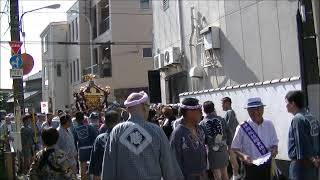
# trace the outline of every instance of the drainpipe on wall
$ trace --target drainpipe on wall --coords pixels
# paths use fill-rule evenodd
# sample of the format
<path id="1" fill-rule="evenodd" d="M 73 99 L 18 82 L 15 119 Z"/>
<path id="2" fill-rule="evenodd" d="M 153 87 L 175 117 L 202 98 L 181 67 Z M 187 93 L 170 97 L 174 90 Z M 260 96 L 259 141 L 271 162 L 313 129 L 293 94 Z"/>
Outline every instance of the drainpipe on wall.
<path id="1" fill-rule="evenodd" d="M 190 63 L 192 68 L 194 66 L 193 57 L 194 56 L 193 49 L 194 46 L 192 41 L 194 36 L 195 30 L 195 24 L 194 19 L 195 21 L 194 14 L 194 7 L 191 7 L 191 33 L 189 41 L 190 58 Z M 191 86 L 193 92 L 194 90 L 193 81 L 191 79 Z"/>
<path id="2" fill-rule="evenodd" d="M 184 54 L 185 46 L 184 40 L 183 25 L 183 20 L 182 7 L 182 3 L 181 1 L 183 0 L 178 0 L 178 20 L 179 26 L 180 42 L 180 47 L 182 56 Z"/>
<path id="3" fill-rule="evenodd" d="M 317 49 L 315 25 L 318 24 L 314 20 L 312 4 L 312 0 L 299 0 L 299 5 L 296 17 L 297 21 L 298 38 L 299 46 L 300 65 L 301 83 L 301 87 L 304 92 L 306 96 L 305 101 L 306 105 L 311 109 L 311 105 L 313 107 L 315 101 L 313 101 L 314 97 L 319 96 L 315 93 L 320 91 L 315 89 L 319 84 L 320 80 L 319 73 L 319 66 L 318 62 L 319 56 L 317 53 Z M 309 99 L 312 99 L 311 104 L 309 104 Z M 318 107 L 314 109 L 318 109 Z"/>
<path id="4" fill-rule="evenodd" d="M 319 68 L 320 66 L 320 1 L 318 0 L 312 0 L 313 13 L 314 19 L 314 24 L 316 37 L 317 47 L 318 60 Z M 320 76 L 320 72 L 319 70 L 319 74 Z"/>

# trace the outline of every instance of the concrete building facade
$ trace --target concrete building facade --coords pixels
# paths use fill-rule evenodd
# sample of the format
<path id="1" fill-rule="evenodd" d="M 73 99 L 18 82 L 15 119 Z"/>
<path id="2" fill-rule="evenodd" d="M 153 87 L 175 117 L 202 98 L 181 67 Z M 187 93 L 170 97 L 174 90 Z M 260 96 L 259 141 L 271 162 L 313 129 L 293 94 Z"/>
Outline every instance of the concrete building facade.
<path id="1" fill-rule="evenodd" d="M 163 0 L 159 1 L 153 1 L 153 12 L 154 52 L 156 60 L 163 59 L 164 63 L 175 56 L 178 62 L 165 66 L 155 68 L 160 70 L 162 103 L 175 103 L 179 101 L 178 95 L 183 92 L 217 88 L 220 87 L 238 85 L 295 76 L 299 76 L 300 71 L 296 16 L 298 4 L 297 0 L 272 1 L 266 0 L 221 0 L 217 1 L 207 0 L 194 0 L 190 1 L 176 0 Z M 187 83 L 181 84 L 184 79 Z"/>
<path id="2" fill-rule="evenodd" d="M 67 39 L 66 37 L 67 43 L 67 48 L 68 70 L 67 81 L 69 85 L 68 88 L 68 97 L 71 104 L 73 103 L 73 96 L 72 96 L 74 89 L 77 89 L 82 82 L 82 77 L 86 72 L 82 71 L 90 66 L 90 27 L 86 17 L 90 17 L 90 11 L 91 13 L 90 4 L 91 4 L 90 0 L 80 0 L 75 3 L 67 12 Z"/>
<path id="3" fill-rule="evenodd" d="M 69 95 L 72 99 L 72 93 L 79 90 L 81 86 L 85 86 L 86 84 L 81 77 L 91 73 L 91 66 L 93 69 L 93 74 L 96 75 L 95 83 L 102 87 L 111 86 L 110 101 L 115 100 L 122 102 L 131 91 L 148 90 L 148 70 L 152 70 L 152 25 L 152 7 L 151 1 L 147 0 L 120 1 L 114 0 L 95 0 L 93 1 L 78 1 L 68 12 L 68 23 L 69 25 L 68 40 L 72 39 L 78 31 L 78 42 L 83 45 L 72 47 L 72 44 L 68 49 L 68 57 L 70 70 L 69 73 L 69 81 L 71 85 Z M 90 31 L 86 16 L 89 18 L 92 27 L 93 49 L 93 59 L 91 65 L 90 52 Z M 74 19 L 78 19 L 77 25 L 73 26 Z M 79 13 L 70 13 L 78 10 Z M 79 58 L 79 67 L 77 62 Z"/>
<path id="4" fill-rule="evenodd" d="M 67 36 L 67 22 L 52 22 L 43 31 L 40 36 L 42 40 L 42 91 L 42 101 L 48 102 L 49 108 L 49 112 L 54 112 L 59 109 L 63 110 L 68 107 L 69 101 L 67 92 L 69 88 L 67 79 L 68 79 L 67 49 L 65 44 Z"/>

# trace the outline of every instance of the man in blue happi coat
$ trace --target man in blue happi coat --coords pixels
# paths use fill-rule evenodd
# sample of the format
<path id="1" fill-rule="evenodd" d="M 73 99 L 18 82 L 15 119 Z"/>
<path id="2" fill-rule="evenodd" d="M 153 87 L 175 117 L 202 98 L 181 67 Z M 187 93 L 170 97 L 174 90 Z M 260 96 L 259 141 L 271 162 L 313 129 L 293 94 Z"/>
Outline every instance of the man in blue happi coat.
<path id="1" fill-rule="evenodd" d="M 148 96 L 144 91 L 139 93 L 132 93 L 127 99 L 124 104 L 130 114 L 129 119 L 125 122 L 121 123 L 114 127 L 110 134 L 105 151 L 102 170 L 102 180 L 131 180 L 135 179 L 140 180 L 182 180 L 183 176 L 175 157 L 170 148 L 168 139 L 162 129 L 156 125 L 146 121 L 147 120 L 149 109 Z"/>
<path id="2" fill-rule="evenodd" d="M 184 176 L 184 180 L 203 180 L 207 178 L 206 172 L 207 162 L 207 157 L 205 145 L 205 133 L 203 129 L 198 124 L 200 120 L 202 115 L 201 111 L 201 107 L 198 100 L 194 98 L 185 98 L 180 106 L 181 113 L 183 117 L 182 121 L 173 132 L 170 139 L 170 144 L 175 154 L 181 169 Z"/>
<path id="3" fill-rule="evenodd" d="M 94 144 L 91 154 L 90 162 L 89 167 L 89 174 L 90 174 L 94 175 L 93 180 L 98 180 L 102 179 L 100 177 L 102 169 L 103 153 L 104 155 L 105 146 L 108 139 L 111 131 L 114 126 L 120 121 L 120 116 L 117 111 L 111 110 L 105 113 L 105 124 L 107 128 L 107 130 L 103 133 L 98 136 L 95 141 Z"/>
<path id="4" fill-rule="evenodd" d="M 306 108 L 304 97 L 304 93 L 301 91 L 289 91 L 285 97 L 286 101 L 286 107 L 289 113 L 293 114 L 294 116 L 291 122 L 291 125 L 289 130 L 288 151 L 288 155 L 291 161 L 289 172 L 290 180 L 316 180 L 318 177 L 318 172 L 320 165 L 319 154 L 320 156 L 320 134 L 319 136 L 320 129 L 320 125 L 319 120 L 314 117 Z"/>
<path id="5" fill-rule="evenodd" d="M 79 155 L 81 179 L 83 180 L 87 180 L 88 178 L 87 169 L 87 162 L 90 161 L 90 157 L 93 144 L 96 138 L 98 133 L 96 129 L 92 125 L 88 125 L 84 124 L 84 113 L 82 112 L 77 112 L 76 115 L 76 120 L 78 125 L 73 129 L 74 136 L 77 146 Z"/>

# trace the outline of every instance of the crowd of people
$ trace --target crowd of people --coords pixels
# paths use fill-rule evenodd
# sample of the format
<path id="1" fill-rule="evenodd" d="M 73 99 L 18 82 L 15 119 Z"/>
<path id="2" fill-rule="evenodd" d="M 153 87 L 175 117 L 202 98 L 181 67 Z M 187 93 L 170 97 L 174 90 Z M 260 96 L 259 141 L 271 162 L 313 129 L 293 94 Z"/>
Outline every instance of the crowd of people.
<path id="1" fill-rule="evenodd" d="M 228 96 L 221 99 L 222 109 L 226 112 L 224 117 L 218 116 L 213 101 L 207 101 L 202 104 L 196 98 L 185 98 L 180 105 L 149 105 L 147 93 L 141 92 L 131 94 L 124 103 L 124 108 L 113 104 L 103 112 L 94 111 L 87 113 L 79 111 L 71 113 L 59 111 L 56 116 L 52 114 L 38 115 L 36 123 L 32 123 L 33 115 L 27 115 L 23 117 L 23 124 L 21 128 L 22 148 L 22 154 L 24 158 L 23 168 L 28 174 L 31 180 L 50 179 L 78 179 L 129 180 L 205 180 L 209 179 L 220 180 L 229 180 L 228 167 L 229 161 L 232 167 L 232 180 L 244 179 L 249 180 L 265 180 L 285 178 L 276 166 L 275 159 L 278 153 L 278 137 L 272 121 L 265 119 L 263 115 L 265 106 L 260 98 L 249 98 L 246 107 L 250 118 L 239 124 L 236 113 L 232 108 L 232 100 Z M 305 108 L 303 91 L 291 91 L 285 97 L 287 111 L 294 115 L 290 128 L 288 144 L 288 156 L 292 159 L 289 171 L 291 180 L 316 180 L 320 165 L 319 122 Z M 13 130 L 10 118 L 6 116 L 6 122 L 1 127 L 1 139 L 7 143 L 13 140 L 10 134 Z M 246 173 L 240 173 L 240 165 L 244 167 Z"/>

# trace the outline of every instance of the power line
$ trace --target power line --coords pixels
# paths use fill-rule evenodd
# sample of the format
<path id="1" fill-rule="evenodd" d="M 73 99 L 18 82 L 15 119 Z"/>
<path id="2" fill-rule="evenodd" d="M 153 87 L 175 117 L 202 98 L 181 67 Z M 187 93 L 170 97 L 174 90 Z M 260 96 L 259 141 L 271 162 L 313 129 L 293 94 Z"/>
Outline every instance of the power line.
<path id="1" fill-rule="evenodd" d="M 9 3 L 9 0 L 7 0 L 3 9 L 3 10 L 1 11 L 5 13 L 1 13 L 0 20 L 2 20 L 3 14 L 7 14 L 5 15 L 9 16 L 8 10 L 9 11 L 8 7 Z M 10 20 L 8 16 L 8 20 L 7 18 L 9 26 L 8 27 L 3 35 L 5 35 L 10 28 Z M 0 31 L 0 36 L 2 36 L 2 31 Z M 0 21 L 0 25 L 1 23 L 3 21 Z"/>
<path id="2" fill-rule="evenodd" d="M 5 10 L 8 6 L 9 2 L 9 0 L 6 0 L 5 6 L 4 7 L 2 11 L 3 12 L 4 12 L 4 13 L 1 13 L 0 14 L 0 25 L 1 25 L 3 14 L 5 13 L 5 11 Z M 1 39 L 2 33 L 1 29 L 3 28 L 0 28 L 0 41 Z M 0 77 L 1 75 L 1 61 L 0 63 Z M 0 54 L 1 54 L 2 46 L 1 44 L 0 50 Z M 1 87 L 1 77 L 0 79 L 0 89 Z M 1 7 L 1 2 L 0 5 Z"/>
<path id="3" fill-rule="evenodd" d="M 123 12 L 125 13 L 120 12 L 118 13 L 108 13 L 112 15 L 112 14 L 117 15 L 140 15 L 144 16 L 142 15 L 146 15 L 150 16 L 154 14 L 150 13 L 133 13 Z M 69 14 L 66 12 L 50 12 L 41 11 L 37 12 L 31 12 L 34 14 Z M 87 15 L 87 13 L 76 13 L 78 14 Z"/>
<path id="4" fill-rule="evenodd" d="M 5 11 L 5 10 L 8 6 L 8 4 L 9 0 L 6 0 L 3 10 L 1 12 L 7 12 L 9 10 Z M 3 14 L 3 13 L 0 14 L 0 20 L 2 18 Z"/>
<path id="5" fill-rule="evenodd" d="M 136 42 L 94 42 L 91 44 L 96 45 L 152 45 L 152 42 L 148 42 L 138 41 Z M 49 45 L 91 45 L 90 42 L 76 42 L 58 41 L 49 41 L 45 43 Z M 25 41 L 25 44 L 40 44 L 43 42 L 41 41 Z M 0 44 L 8 43 L 11 41 L 0 41 Z"/>

